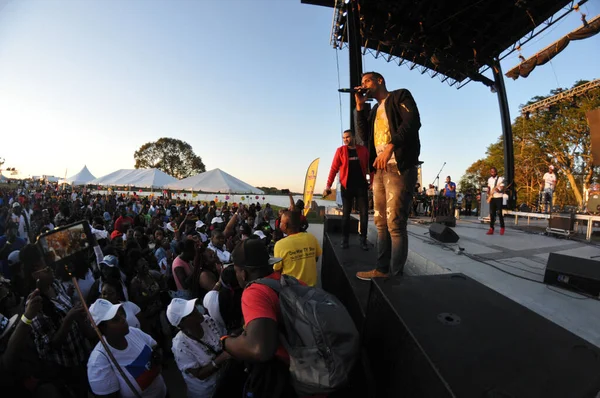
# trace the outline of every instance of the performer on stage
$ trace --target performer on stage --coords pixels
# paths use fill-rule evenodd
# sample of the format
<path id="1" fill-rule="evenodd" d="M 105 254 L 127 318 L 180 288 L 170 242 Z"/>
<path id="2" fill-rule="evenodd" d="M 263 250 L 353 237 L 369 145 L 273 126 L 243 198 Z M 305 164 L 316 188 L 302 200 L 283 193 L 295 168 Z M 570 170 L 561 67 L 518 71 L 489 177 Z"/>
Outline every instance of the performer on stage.
<path id="1" fill-rule="evenodd" d="M 491 176 L 488 180 L 488 193 L 491 197 L 491 200 L 488 200 L 490 205 L 489 209 L 490 215 L 490 228 L 486 234 L 490 235 L 494 234 L 494 228 L 497 211 L 499 215 L 500 227 L 500 235 L 504 235 L 505 227 L 504 219 L 502 210 L 503 204 L 503 199 L 504 181 L 503 177 L 498 176 L 496 167 L 491 167 L 490 172 Z"/>
<path id="2" fill-rule="evenodd" d="M 404 89 L 388 92 L 383 76 L 375 71 L 362 74 L 362 83 L 355 95 L 356 105 L 356 120 L 357 132 L 363 142 L 368 143 L 371 158 L 375 160 L 372 165 L 376 170 L 373 187 L 374 203 L 374 218 L 378 233 L 378 252 L 376 268 L 370 271 L 357 273 L 357 277 L 362 280 L 369 280 L 373 278 L 402 275 L 408 252 L 407 222 L 410 210 L 413 191 L 416 182 L 420 150 L 419 129 L 421 125 L 417 106 L 410 92 Z M 373 98 L 378 102 L 371 111 L 367 111 L 365 104 L 367 98 Z"/>
<path id="3" fill-rule="evenodd" d="M 447 198 L 448 202 L 448 209 L 449 213 L 448 215 L 452 216 L 454 215 L 454 211 L 456 200 L 456 185 L 455 183 L 451 181 L 451 177 L 447 175 L 444 190 L 444 196 Z"/>
<path id="4" fill-rule="evenodd" d="M 554 172 L 554 166 L 550 164 L 548 171 L 544 174 L 543 178 L 544 182 L 544 194 L 546 200 L 544 206 L 544 212 L 551 212 L 553 200 L 553 193 L 556 187 L 557 183 L 557 178 Z"/>
<path id="5" fill-rule="evenodd" d="M 349 220 L 355 198 L 357 200 L 360 217 L 360 245 L 363 250 L 368 250 L 367 239 L 368 217 L 368 185 L 366 176 L 369 171 L 369 152 L 367 148 L 361 145 L 357 145 L 355 141 L 355 136 L 353 130 L 346 130 L 343 134 L 343 143 L 345 144 L 337 149 L 333 159 L 325 191 L 323 195 L 328 196 L 331 192 L 331 186 L 339 170 L 340 175 L 341 193 L 343 205 L 342 228 L 343 239 L 341 243 L 342 250 L 348 248 L 349 232 Z"/>

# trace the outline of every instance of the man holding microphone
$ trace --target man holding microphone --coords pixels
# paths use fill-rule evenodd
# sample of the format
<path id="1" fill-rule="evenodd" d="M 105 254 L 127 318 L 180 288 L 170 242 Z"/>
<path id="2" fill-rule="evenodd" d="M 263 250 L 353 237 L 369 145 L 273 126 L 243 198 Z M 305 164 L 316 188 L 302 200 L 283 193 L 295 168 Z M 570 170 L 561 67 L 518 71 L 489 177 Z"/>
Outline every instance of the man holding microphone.
<path id="1" fill-rule="evenodd" d="M 341 243 L 341 248 L 344 249 L 348 248 L 349 234 L 349 220 L 355 198 L 358 203 L 358 207 L 360 215 L 360 245 L 363 250 L 368 250 L 367 240 L 368 212 L 368 185 L 366 176 L 369 171 L 369 152 L 367 148 L 361 145 L 356 145 L 354 132 L 350 130 L 346 130 L 343 134 L 343 145 L 336 150 L 323 196 L 327 196 L 331 194 L 331 186 L 339 170 L 340 175 L 341 193 L 343 204 L 342 229 L 343 239 Z"/>
<path id="2" fill-rule="evenodd" d="M 356 277 L 362 280 L 370 280 L 374 278 L 402 275 L 408 252 L 408 241 L 407 224 L 416 181 L 420 150 L 419 130 L 421 125 L 419 113 L 415 100 L 407 89 L 400 89 L 389 92 L 386 87 L 385 80 L 381 74 L 374 72 L 367 72 L 362 75 L 361 86 L 355 88 L 357 134 L 367 144 L 370 151 L 372 165 L 376 171 L 373 181 L 374 209 L 374 219 L 378 233 L 378 251 L 376 268 L 370 271 L 356 273 Z M 373 98 L 378 102 L 371 111 L 366 110 L 365 103 L 368 98 Z"/>

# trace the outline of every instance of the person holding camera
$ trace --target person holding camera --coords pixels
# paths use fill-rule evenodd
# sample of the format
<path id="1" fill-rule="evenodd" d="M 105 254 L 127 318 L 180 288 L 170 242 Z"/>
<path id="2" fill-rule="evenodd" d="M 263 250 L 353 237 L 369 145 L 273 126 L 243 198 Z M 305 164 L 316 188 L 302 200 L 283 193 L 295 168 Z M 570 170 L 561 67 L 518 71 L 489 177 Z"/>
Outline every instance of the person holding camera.
<path id="1" fill-rule="evenodd" d="M 360 245 L 363 250 L 368 250 L 367 240 L 368 218 L 368 183 L 366 177 L 369 171 L 369 152 L 367 148 L 361 145 L 356 145 L 355 135 L 352 130 L 347 130 L 343 132 L 343 145 L 337 149 L 333 159 L 325 190 L 322 196 L 327 196 L 331 194 L 331 187 L 337 173 L 339 172 L 339 178 L 341 186 L 341 193 L 343 205 L 342 228 L 342 236 L 341 249 L 348 249 L 349 231 L 349 223 L 350 215 L 355 199 L 358 203 L 358 207 L 360 216 Z"/>

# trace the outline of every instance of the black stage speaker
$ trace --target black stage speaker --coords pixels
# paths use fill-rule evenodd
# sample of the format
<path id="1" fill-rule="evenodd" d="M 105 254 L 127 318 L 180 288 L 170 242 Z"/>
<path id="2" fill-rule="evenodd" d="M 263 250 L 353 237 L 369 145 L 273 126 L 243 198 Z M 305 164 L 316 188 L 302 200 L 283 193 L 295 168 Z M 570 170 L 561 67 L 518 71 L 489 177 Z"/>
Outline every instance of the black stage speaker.
<path id="1" fill-rule="evenodd" d="M 338 215 L 332 215 L 326 214 L 324 224 L 324 231 L 327 233 L 342 233 L 342 216 Z M 359 220 L 351 216 L 349 220 L 349 234 L 358 234 Z"/>
<path id="2" fill-rule="evenodd" d="M 454 215 L 444 216 L 440 216 L 438 215 L 433 217 L 433 222 L 436 223 L 443 224 L 449 227 L 455 227 L 456 225 L 456 219 Z"/>
<path id="3" fill-rule="evenodd" d="M 430 236 L 435 239 L 441 242 L 448 243 L 455 243 L 459 240 L 459 236 L 457 235 L 455 231 L 444 225 L 437 223 L 432 223 L 429 228 Z"/>
<path id="4" fill-rule="evenodd" d="M 583 292 L 600 298 L 600 262 L 593 260 L 554 253 L 550 253 L 548 260 L 544 277 L 544 283 L 559 286 L 578 292 Z"/>
<path id="5" fill-rule="evenodd" d="M 600 349 L 547 319 L 497 292 L 462 274 L 445 274 L 372 281 L 362 337 L 375 381 L 376 397 L 447 398 L 572 398 L 595 397 L 600 390 Z"/>
<path id="6" fill-rule="evenodd" d="M 575 218 L 575 214 L 571 214 L 555 215 L 554 214 L 550 216 L 549 223 L 549 228 L 562 230 L 569 231 L 573 231 L 574 229 Z"/>

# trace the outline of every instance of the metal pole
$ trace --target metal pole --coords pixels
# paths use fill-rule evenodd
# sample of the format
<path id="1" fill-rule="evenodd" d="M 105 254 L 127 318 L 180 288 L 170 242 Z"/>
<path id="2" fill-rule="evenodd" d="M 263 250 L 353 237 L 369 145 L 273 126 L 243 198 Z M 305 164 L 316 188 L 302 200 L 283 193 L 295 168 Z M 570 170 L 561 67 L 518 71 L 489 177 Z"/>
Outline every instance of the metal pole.
<path id="1" fill-rule="evenodd" d="M 349 79 L 351 88 L 361 85 L 362 66 L 361 41 L 359 15 L 356 0 L 351 0 L 347 5 L 347 12 L 348 10 L 347 21 L 348 44 L 349 52 Z M 350 129 L 355 131 L 354 120 L 354 110 L 356 106 L 354 95 L 350 94 Z"/>
<path id="2" fill-rule="evenodd" d="M 495 82 L 495 89 L 498 96 L 501 118 L 502 129 L 504 145 L 504 171 L 505 187 L 510 187 L 508 206 L 509 209 L 514 209 L 516 204 L 516 187 L 514 183 L 514 159 L 513 138 L 511 122 L 503 75 L 499 60 L 496 58 L 493 62 L 492 69 Z"/>

